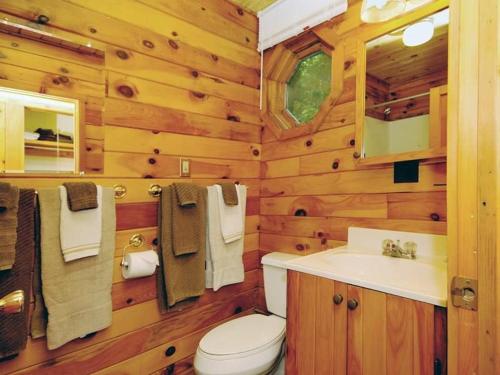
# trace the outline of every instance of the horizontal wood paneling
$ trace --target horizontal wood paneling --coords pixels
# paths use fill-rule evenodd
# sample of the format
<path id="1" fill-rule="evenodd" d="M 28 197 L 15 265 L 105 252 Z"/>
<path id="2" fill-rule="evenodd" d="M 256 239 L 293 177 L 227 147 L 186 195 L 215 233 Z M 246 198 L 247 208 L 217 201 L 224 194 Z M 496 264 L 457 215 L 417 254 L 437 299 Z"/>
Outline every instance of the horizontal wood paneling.
<path id="1" fill-rule="evenodd" d="M 131 0 L 121 1 L 103 1 L 57 0 L 53 2 L 34 0 L 7 0 L 0 3 L 0 16 L 29 24 L 42 13 L 49 17 L 48 25 L 38 26 L 45 31 L 105 50 L 106 59 L 83 55 L 49 45 L 4 34 L 0 39 L 0 85 L 78 99 L 82 102 L 85 149 L 81 151 L 86 176 L 12 176 L 7 180 L 21 187 L 55 187 L 68 180 L 91 181 L 109 187 L 119 184 L 127 188 L 126 196 L 117 200 L 117 227 L 112 290 L 113 324 L 108 328 L 86 338 L 73 341 L 56 350 L 47 351 L 45 339 L 28 340 L 27 348 L 14 359 L 0 363 L 0 373 L 41 374 L 147 374 L 164 371 L 167 366 L 175 366 L 175 374 L 192 373 L 192 362 L 199 340 L 208 330 L 229 319 L 252 312 L 257 303 L 258 291 L 262 284 L 259 226 L 260 222 L 261 131 L 262 125 L 258 108 L 259 56 L 255 49 L 257 38 L 257 18 L 230 3 L 218 0 L 168 1 Z M 161 315 L 157 306 L 155 276 L 128 280 L 122 279 L 120 263 L 123 249 L 133 234 L 141 234 L 146 238 L 143 247 L 126 249 L 131 252 L 155 248 L 158 200 L 147 193 L 151 184 L 167 185 L 177 182 L 191 182 L 204 186 L 223 181 L 244 183 L 248 188 L 248 198 L 243 261 L 245 269 L 245 282 L 224 287 L 216 292 L 209 290 L 185 310 Z M 179 178 L 179 162 L 181 158 L 191 159 L 191 177 Z M 175 354 L 167 357 L 164 350 L 175 345 Z"/>

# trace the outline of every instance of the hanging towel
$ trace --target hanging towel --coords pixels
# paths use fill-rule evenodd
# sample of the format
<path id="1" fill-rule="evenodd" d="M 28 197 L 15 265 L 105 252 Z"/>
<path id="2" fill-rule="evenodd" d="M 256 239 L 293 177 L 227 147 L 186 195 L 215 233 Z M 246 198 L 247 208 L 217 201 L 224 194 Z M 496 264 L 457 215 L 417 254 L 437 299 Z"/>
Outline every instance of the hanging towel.
<path id="1" fill-rule="evenodd" d="M 94 209 L 98 207 L 97 192 L 97 187 L 94 183 L 90 182 L 74 182 L 72 183 L 63 183 L 63 185 L 66 189 L 67 193 L 68 205 L 71 211 L 78 211 L 90 209 Z"/>
<path id="2" fill-rule="evenodd" d="M 47 316 L 47 312 L 42 293 L 41 274 L 41 260 L 40 237 L 40 205 L 37 195 L 36 199 L 35 222 L 35 253 L 32 288 L 33 292 L 34 304 L 33 311 L 31 315 L 31 322 L 30 326 L 31 336 L 34 339 L 40 338 L 46 336 Z"/>
<path id="3" fill-rule="evenodd" d="M 207 223 L 208 232 L 207 249 L 206 282 L 206 288 L 212 288 L 216 291 L 223 286 L 244 281 L 244 267 L 243 262 L 244 234 L 238 239 L 229 243 L 224 241 L 220 228 L 220 215 L 219 210 L 222 197 L 219 193 L 220 185 L 208 186 Z M 244 226 L 246 211 L 246 200 L 247 190 L 246 186 L 240 185 L 237 186 L 239 199 L 239 203 L 242 207 L 241 212 L 241 220 Z"/>
<path id="4" fill-rule="evenodd" d="M 17 215 L 18 220 L 16 249 L 14 265 L 11 270 L 0 272 L 0 298 L 16 290 L 23 290 L 25 298 L 24 303 L 24 310 L 20 313 L 8 315 L 0 315 L 0 358 L 10 356 L 18 353 L 25 348 L 28 335 L 28 323 L 29 307 L 31 291 L 31 274 L 33 265 L 34 253 L 34 234 L 35 230 L 34 221 L 35 199 L 35 191 L 30 189 L 21 189 L 19 193 L 19 207 Z"/>
<path id="5" fill-rule="evenodd" d="M 234 206 L 238 205 L 238 202 L 237 187 L 235 184 L 231 183 L 220 183 L 217 185 L 220 185 L 222 189 L 222 194 L 224 199 L 224 203 L 229 206 Z"/>
<path id="6" fill-rule="evenodd" d="M 16 186 L 11 186 L 9 183 L 0 183 L 0 271 L 10 269 L 13 267 L 15 259 L 17 233 L 16 231 L 18 224 L 18 212 L 19 190 Z"/>
<path id="7" fill-rule="evenodd" d="M 56 189 L 40 189 L 39 194 L 41 222 L 41 251 L 42 291 L 48 314 L 47 335 L 47 345 L 50 350 L 55 349 L 72 340 L 103 329 L 111 325 L 112 311 L 112 302 L 111 293 L 116 224 L 115 211 L 114 191 L 110 188 L 102 188 L 102 195 L 102 245 L 98 255 L 69 263 L 65 263 L 61 250 L 60 237 L 60 219 L 59 215 L 61 208 L 60 191 Z"/>
<path id="8" fill-rule="evenodd" d="M 162 192 L 160 200 L 160 208 L 158 212 L 158 221 L 159 228 L 158 237 L 159 241 L 160 269 L 157 273 L 158 298 L 160 310 L 163 314 L 171 309 L 177 303 L 194 297 L 198 297 L 204 293 L 205 287 L 205 247 L 206 235 L 205 230 L 206 200 L 206 190 L 198 186 L 198 210 L 199 236 L 198 251 L 194 253 L 177 256 L 175 256 L 173 248 L 173 222 L 176 218 L 173 214 L 173 210 L 175 194 L 173 186 L 162 187 Z"/>
<path id="9" fill-rule="evenodd" d="M 199 204 L 200 200 L 200 196 L 203 192 L 199 187 L 193 184 L 185 183 L 174 183 L 173 188 L 172 201 L 173 229 L 172 233 L 173 239 L 173 251 L 176 256 L 195 253 L 199 251 L 200 245 L 202 245 L 200 237 L 201 232 L 200 211 L 205 209 Z"/>
<path id="10" fill-rule="evenodd" d="M 224 203 L 223 195 L 221 186 L 217 185 L 214 185 L 217 191 L 218 199 L 220 222 L 220 226 L 223 238 L 225 243 L 230 243 L 243 237 L 244 229 L 242 215 L 243 207 L 246 203 L 246 199 L 244 202 L 240 196 L 240 189 L 237 189 L 238 201 L 238 205 L 233 206 L 229 206 Z"/>
<path id="11" fill-rule="evenodd" d="M 96 209 L 74 212 L 70 210 L 68 203 L 67 191 L 64 186 L 59 186 L 60 200 L 60 239 L 61 247 L 65 262 L 69 262 L 86 257 L 94 256 L 98 255 L 101 246 L 102 230 L 102 186 L 97 186 L 97 196 L 98 206 Z"/>

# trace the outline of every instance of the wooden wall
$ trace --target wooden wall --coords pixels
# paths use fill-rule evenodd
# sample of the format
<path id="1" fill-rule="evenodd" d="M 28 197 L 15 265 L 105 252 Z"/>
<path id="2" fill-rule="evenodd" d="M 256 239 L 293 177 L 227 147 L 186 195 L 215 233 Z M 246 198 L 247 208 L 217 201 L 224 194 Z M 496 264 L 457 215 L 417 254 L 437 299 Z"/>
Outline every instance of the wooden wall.
<path id="1" fill-rule="evenodd" d="M 347 229 L 351 226 L 442 234 L 446 234 L 446 162 L 421 163 L 419 183 L 393 184 L 393 165 L 360 167 L 353 156 L 355 142 L 356 88 L 356 58 L 361 37 L 367 39 L 376 35 L 384 24 L 360 27 L 359 13 L 361 1 L 349 1 L 348 13 L 332 22 L 324 24 L 316 31 L 325 35 L 332 31 L 339 34 L 338 42 L 345 42 L 344 92 L 316 134 L 278 142 L 266 127 L 263 132 L 262 159 L 260 245 L 263 252 L 278 250 L 292 253 L 305 254 L 341 245 L 347 240 Z"/>
<path id="2" fill-rule="evenodd" d="M 117 202 L 117 238 L 113 283 L 113 325 L 89 338 L 76 340 L 55 351 L 47 351 L 45 340 L 29 340 L 27 349 L 14 359 L 0 363 L 0 373 L 84 374 L 96 372 L 100 374 L 139 374 L 160 373 L 168 366 L 169 374 L 191 372 L 192 358 L 200 338 L 210 328 L 238 314 L 246 314 L 254 308 L 261 277 L 259 266 L 259 214 L 261 139 L 261 125 L 258 108 L 259 57 L 256 51 L 257 20 L 254 16 L 223 0 L 139 0 L 53 0 L 5 0 L 0 3 L 0 16 L 19 21 L 32 20 L 42 14 L 49 17 L 49 24 L 41 28 L 64 38 L 69 38 L 105 51 L 105 60 L 86 56 L 48 45 L 0 33 L 0 85 L 80 99 L 84 104 L 85 178 L 108 187 L 118 183 L 127 187 L 127 195 Z M 149 196 L 147 190 L 151 183 L 166 185 L 179 180 L 179 157 L 191 158 L 192 177 L 183 180 L 205 185 L 225 179 L 246 184 L 249 188 L 244 259 L 246 273 L 244 283 L 226 287 L 216 293 L 208 292 L 192 307 L 183 312 L 160 315 L 157 308 L 155 277 L 124 281 L 121 277 L 119 262 L 122 249 L 132 234 L 143 233 L 149 248 L 156 235 L 157 199 Z M 65 178 L 35 176 L 7 179 L 21 186 L 38 188 L 59 185 Z M 165 350 L 175 345 L 175 354 L 166 357 Z"/>

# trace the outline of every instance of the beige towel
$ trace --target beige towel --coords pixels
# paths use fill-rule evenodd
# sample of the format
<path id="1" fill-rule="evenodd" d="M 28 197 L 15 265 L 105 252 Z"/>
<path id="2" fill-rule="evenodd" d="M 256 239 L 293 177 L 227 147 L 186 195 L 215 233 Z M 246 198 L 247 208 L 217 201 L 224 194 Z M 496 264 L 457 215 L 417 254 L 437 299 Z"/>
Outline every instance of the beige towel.
<path id="1" fill-rule="evenodd" d="M 173 250 L 173 235 L 172 231 L 173 225 L 173 203 L 172 205 L 174 192 L 172 186 L 162 187 L 162 192 L 160 202 L 160 207 L 158 211 L 159 229 L 158 237 L 159 241 L 160 269 L 157 273 L 158 299 L 161 312 L 163 313 L 167 311 L 177 303 L 203 294 L 205 290 L 205 240 L 206 242 L 205 223 L 206 190 L 199 187 L 198 201 L 199 211 L 198 209 L 200 228 L 198 250 L 196 253 L 175 256 Z"/>
<path id="2" fill-rule="evenodd" d="M 224 197 L 224 203 L 229 206 L 234 206 L 238 205 L 238 200 L 237 187 L 238 186 L 233 183 L 221 183 L 217 184 L 220 185 L 222 189 L 223 199 Z"/>
<path id="3" fill-rule="evenodd" d="M 71 183 L 63 183 L 63 185 L 67 191 L 67 195 L 68 205 L 71 211 L 78 211 L 90 209 L 94 209 L 98 207 L 97 192 L 97 187 L 94 183 L 90 182 L 73 182 Z"/>
<path id="4" fill-rule="evenodd" d="M 174 254 L 177 256 L 194 253 L 198 252 L 201 244 L 200 237 L 200 229 L 201 225 L 200 218 L 200 210 L 204 211 L 204 207 L 200 207 L 200 199 L 199 195 L 202 194 L 202 190 L 196 185 L 188 183 L 175 183 L 173 186 L 172 203 L 173 247 Z"/>
<path id="5" fill-rule="evenodd" d="M 59 230 L 60 226 L 60 198 L 58 189 L 43 189 L 39 191 L 41 222 L 41 266 L 43 297 L 48 311 L 47 342 L 49 349 L 55 349 L 76 338 L 104 329 L 111 324 L 112 310 L 112 300 L 111 295 L 113 264 L 115 245 L 115 233 L 116 227 L 114 193 L 112 189 L 104 187 L 102 202 L 102 248 L 97 256 L 82 259 L 69 263 L 65 263 L 62 255 Z"/>
<path id="6" fill-rule="evenodd" d="M 0 183 L 0 271 L 11 269 L 13 266 L 15 261 L 17 233 L 16 232 L 18 221 L 17 217 L 18 213 L 19 192 L 18 188 L 7 183 Z"/>

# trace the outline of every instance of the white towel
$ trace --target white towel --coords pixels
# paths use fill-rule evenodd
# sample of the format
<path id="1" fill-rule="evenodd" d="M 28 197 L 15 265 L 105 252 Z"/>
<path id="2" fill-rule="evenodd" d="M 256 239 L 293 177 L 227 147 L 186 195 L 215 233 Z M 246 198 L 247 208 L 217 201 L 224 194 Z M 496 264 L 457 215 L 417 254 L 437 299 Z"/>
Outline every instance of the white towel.
<path id="1" fill-rule="evenodd" d="M 98 255 L 101 247 L 102 231 L 102 186 L 97 185 L 97 197 L 98 207 L 95 209 L 83 210 L 75 212 L 70 210 L 68 204 L 67 191 L 64 186 L 60 186 L 59 189 L 61 203 L 60 222 L 60 238 L 62 251 L 65 262 L 69 262 L 86 257 Z"/>
<path id="2" fill-rule="evenodd" d="M 206 288 L 212 288 L 216 291 L 223 286 L 236 283 L 243 282 L 244 278 L 243 251 L 244 249 L 244 232 L 236 239 L 229 243 L 225 243 L 221 230 L 220 213 L 220 201 L 224 204 L 220 185 L 215 185 L 207 187 L 208 192 L 207 207 L 207 234 L 206 271 Z M 241 206 L 240 219 L 244 228 L 245 217 L 246 213 L 246 203 L 247 187 L 239 184 L 237 188 L 239 202 Z"/>
<path id="3" fill-rule="evenodd" d="M 219 185 L 215 185 L 217 191 L 221 232 L 225 243 L 227 244 L 242 238 L 244 231 L 244 215 L 242 219 L 242 212 L 246 207 L 246 200 L 240 197 L 241 193 L 238 187 L 240 185 L 235 185 L 238 198 L 238 205 L 232 206 L 226 205 L 223 198 L 222 187 Z"/>

